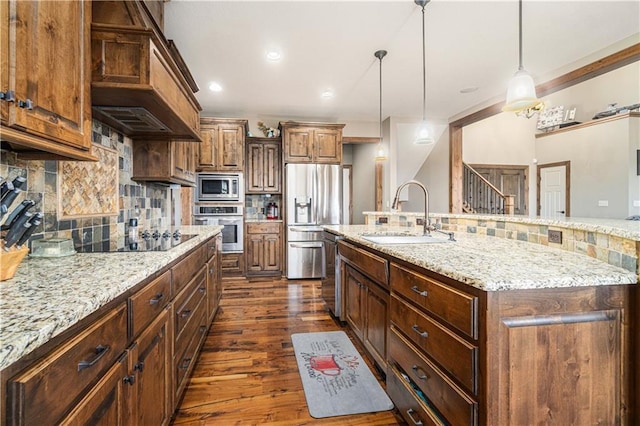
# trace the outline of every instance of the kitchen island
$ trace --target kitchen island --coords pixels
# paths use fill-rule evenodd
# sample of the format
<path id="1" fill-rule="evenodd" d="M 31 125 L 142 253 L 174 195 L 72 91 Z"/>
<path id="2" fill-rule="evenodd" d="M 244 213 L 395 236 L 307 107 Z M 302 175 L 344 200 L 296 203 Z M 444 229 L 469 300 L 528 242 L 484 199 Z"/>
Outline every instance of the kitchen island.
<path id="1" fill-rule="evenodd" d="M 12 279 L 0 283 L 0 351 L 2 423 L 57 423 L 63 415 L 70 421 L 77 421 L 93 414 L 94 407 L 90 397 L 108 398 L 99 391 L 113 385 L 113 404 L 121 404 L 130 390 L 122 388 L 123 376 L 143 400 L 147 391 L 149 399 L 162 399 L 153 403 L 153 407 L 114 408 L 119 414 L 155 411 L 161 417 L 151 416 L 161 424 L 168 421 L 195 361 L 195 356 L 216 310 L 219 297 L 219 256 L 221 226 L 190 226 L 180 228 L 181 234 L 193 236 L 167 251 L 86 253 L 58 258 L 26 258 Z M 155 371 L 160 387 L 130 377 L 143 372 L 139 359 L 147 357 L 149 371 Z M 114 370 L 112 382 L 104 382 Z M 50 389 L 65 390 L 58 394 Z"/>
<path id="2" fill-rule="evenodd" d="M 343 261 L 342 274 L 346 320 L 371 357 L 387 374 L 387 390 L 407 422 L 502 425 L 507 424 L 633 424 L 637 417 L 635 385 L 638 353 L 636 308 L 638 276 L 635 272 L 578 252 L 531 242 L 524 238 L 501 238 L 476 232 L 455 232 L 455 243 L 444 235 L 433 233 L 438 242 L 423 244 L 383 244 L 372 242 L 376 235 L 417 234 L 419 227 L 382 224 L 367 225 L 326 226 L 325 230 L 343 237 L 338 249 Z M 451 219 L 441 217 L 445 230 Z"/>

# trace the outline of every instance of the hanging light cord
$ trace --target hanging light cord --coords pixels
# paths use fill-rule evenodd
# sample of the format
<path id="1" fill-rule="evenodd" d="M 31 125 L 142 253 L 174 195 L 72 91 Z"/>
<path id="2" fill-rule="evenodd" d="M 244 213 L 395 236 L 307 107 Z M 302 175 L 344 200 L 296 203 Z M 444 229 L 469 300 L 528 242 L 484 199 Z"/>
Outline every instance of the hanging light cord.
<path id="1" fill-rule="evenodd" d="M 382 61 L 383 55 L 381 55 L 379 59 L 380 76 L 379 89 L 379 133 L 380 143 L 382 143 L 383 134 L 382 115 Z"/>
<path id="2" fill-rule="evenodd" d="M 519 0 L 519 70 L 523 70 L 523 56 L 522 47 L 523 43 L 522 42 L 523 38 L 522 33 L 522 0 Z"/>
<path id="3" fill-rule="evenodd" d="M 426 2 L 425 5 L 422 5 L 422 36 L 423 58 L 423 63 L 422 61 L 423 69 L 423 111 L 422 122 L 426 121 L 426 61 L 425 56 L 426 58 L 425 37 L 425 8 Z"/>

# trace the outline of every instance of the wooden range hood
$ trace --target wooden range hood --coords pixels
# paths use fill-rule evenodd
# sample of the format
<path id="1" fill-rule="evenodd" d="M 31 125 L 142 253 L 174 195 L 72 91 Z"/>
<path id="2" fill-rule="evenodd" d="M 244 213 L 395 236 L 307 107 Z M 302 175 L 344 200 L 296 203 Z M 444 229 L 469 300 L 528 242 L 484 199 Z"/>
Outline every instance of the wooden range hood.
<path id="1" fill-rule="evenodd" d="M 173 43 L 165 39 L 161 28 L 143 1 L 93 1 L 91 34 L 92 78 L 91 88 L 93 117 L 121 131 L 134 139 L 178 139 L 200 141 L 200 106 L 194 95 L 198 88 Z"/>

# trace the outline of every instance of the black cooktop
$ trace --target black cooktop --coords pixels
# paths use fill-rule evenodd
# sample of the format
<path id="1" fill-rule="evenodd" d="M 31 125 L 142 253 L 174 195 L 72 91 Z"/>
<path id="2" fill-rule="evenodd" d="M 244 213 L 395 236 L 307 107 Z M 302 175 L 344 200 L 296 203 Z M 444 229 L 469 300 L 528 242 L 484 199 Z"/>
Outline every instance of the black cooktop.
<path id="1" fill-rule="evenodd" d="M 137 242 L 130 242 L 128 238 L 125 238 L 125 246 L 117 249 L 116 252 L 138 252 L 161 251 L 167 251 L 177 246 L 182 243 L 187 241 L 196 236 L 195 234 L 181 234 L 178 232 L 171 233 L 165 232 L 161 234 L 157 232 L 153 233 L 153 234 L 146 231 L 142 233 Z"/>

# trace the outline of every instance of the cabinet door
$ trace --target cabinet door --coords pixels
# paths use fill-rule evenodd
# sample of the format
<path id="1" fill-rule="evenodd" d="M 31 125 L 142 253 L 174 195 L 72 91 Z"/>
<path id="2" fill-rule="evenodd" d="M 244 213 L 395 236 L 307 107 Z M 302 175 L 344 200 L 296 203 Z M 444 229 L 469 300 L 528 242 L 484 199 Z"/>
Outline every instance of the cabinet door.
<path id="1" fill-rule="evenodd" d="M 133 401 L 133 391 L 135 383 L 128 374 L 128 360 L 127 353 L 124 353 L 80 402 L 59 424 L 66 426 L 75 425 L 88 425 L 105 426 L 135 424 L 129 420 L 129 403 Z M 64 392 L 64 389 L 57 389 L 58 392 Z"/>
<path id="2" fill-rule="evenodd" d="M 314 163 L 341 163 L 342 159 L 342 146 L 341 131 L 333 129 L 317 129 L 314 131 L 313 150 Z"/>
<path id="3" fill-rule="evenodd" d="M 371 280 L 365 279 L 367 287 L 365 323 L 363 343 L 375 361 L 381 368 L 386 369 L 386 348 L 388 324 L 388 315 L 389 295 Z"/>
<path id="4" fill-rule="evenodd" d="M 217 164 L 217 157 L 218 135 L 219 131 L 218 126 L 203 126 L 201 128 L 201 134 L 202 140 L 199 147 L 198 168 L 201 169 L 207 169 L 211 170 L 215 168 Z"/>
<path id="5" fill-rule="evenodd" d="M 218 283 L 218 279 L 219 273 L 218 269 L 219 261 L 219 254 L 218 253 L 207 262 L 207 309 L 209 322 L 212 321 L 218 308 L 220 297 L 220 289 Z"/>
<path id="6" fill-rule="evenodd" d="M 247 234 L 246 263 L 247 272 L 259 272 L 263 271 L 264 259 L 264 234 Z"/>
<path id="7" fill-rule="evenodd" d="M 309 163 L 313 161 L 313 130 L 306 128 L 294 128 L 290 129 L 286 129 L 283 136 L 284 151 L 284 161 L 294 163 Z"/>
<path id="8" fill-rule="evenodd" d="M 263 270 L 266 271 L 281 271 L 281 255 L 280 257 L 281 249 L 280 238 L 278 234 L 266 234 L 263 239 L 264 243 L 264 247 L 263 251 L 264 255 Z"/>
<path id="9" fill-rule="evenodd" d="M 178 141 L 171 141 L 172 155 L 172 174 L 176 179 L 188 183 L 196 183 L 195 169 L 196 145 L 199 143 Z"/>
<path id="10" fill-rule="evenodd" d="M 344 265 L 344 269 L 346 300 L 346 321 L 351 327 L 358 338 L 362 340 L 363 336 L 364 320 L 364 297 L 366 293 L 366 289 L 362 282 L 364 277 L 348 265 Z"/>
<path id="11" fill-rule="evenodd" d="M 8 6 L 8 22 L 2 21 L 2 35 L 8 34 L 7 44 L 3 44 L 2 75 L 7 77 L 9 85 L 0 90 L 14 90 L 16 102 L 2 102 L 7 109 L 3 114 L 8 126 L 76 148 L 88 150 L 91 144 L 91 112 L 90 89 L 90 30 L 91 2 L 79 1 L 4 1 L 2 15 Z M 32 103 L 32 110 L 21 103 L 28 100 Z M 8 23 L 8 31 L 4 28 Z"/>
<path id="12" fill-rule="evenodd" d="M 271 143 L 265 143 L 263 151 L 263 191 L 269 193 L 277 193 L 281 191 L 281 178 L 282 174 L 281 165 L 281 150 L 279 144 Z"/>
<path id="13" fill-rule="evenodd" d="M 170 307 L 166 308 L 141 334 L 136 340 L 131 351 L 131 363 L 130 370 L 135 376 L 135 386 L 136 394 L 132 401 L 135 406 L 133 412 L 136 420 L 132 424 L 149 425 L 165 425 L 169 423 L 172 412 L 171 371 L 171 342 L 169 314 Z"/>
<path id="14" fill-rule="evenodd" d="M 246 160 L 247 164 L 246 171 L 246 190 L 248 193 L 255 192 L 263 192 L 264 186 L 264 178 L 263 173 L 268 172 L 264 167 L 265 162 L 264 153 L 264 145 L 261 143 L 247 143 L 247 156 Z"/>
<path id="15" fill-rule="evenodd" d="M 242 126 L 234 125 L 225 125 L 223 124 L 219 126 L 218 151 L 218 159 L 217 170 L 224 171 L 243 171 L 244 163 L 244 135 Z"/>

